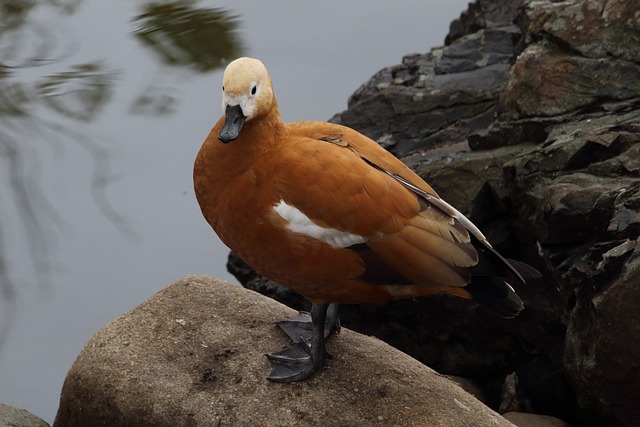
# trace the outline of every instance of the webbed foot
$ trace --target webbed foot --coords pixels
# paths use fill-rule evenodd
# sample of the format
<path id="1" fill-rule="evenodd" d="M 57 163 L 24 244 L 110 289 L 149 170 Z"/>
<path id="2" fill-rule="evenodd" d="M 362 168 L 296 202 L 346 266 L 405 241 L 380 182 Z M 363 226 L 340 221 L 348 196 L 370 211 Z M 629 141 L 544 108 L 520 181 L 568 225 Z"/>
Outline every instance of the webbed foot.
<path id="1" fill-rule="evenodd" d="M 323 364 L 327 357 L 325 346 L 325 338 L 334 333 L 338 333 L 340 329 L 337 313 L 338 304 L 312 304 L 311 313 L 301 312 L 293 319 L 276 323 L 294 343 L 291 347 L 266 354 L 267 358 L 271 361 L 273 367 L 268 379 L 277 382 L 291 382 L 303 380 L 311 375 Z"/>
<path id="2" fill-rule="evenodd" d="M 313 323 L 311 313 L 304 311 L 300 311 L 293 319 L 277 321 L 276 324 L 289 338 L 294 344 L 302 340 L 311 340 L 313 335 Z M 338 315 L 338 304 L 329 304 L 327 311 L 324 330 L 324 337 L 327 338 L 332 334 L 339 334 L 341 327 Z"/>
<path id="3" fill-rule="evenodd" d="M 326 353 L 314 355 L 312 351 L 312 346 L 306 340 L 302 340 L 291 346 L 279 351 L 269 353 L 265 354 L 272 364 L 272 370 L 267 379 L 276 382 L 293 382 L 302 380 L 308 377 L 322 365 L 326 357 Z"/>

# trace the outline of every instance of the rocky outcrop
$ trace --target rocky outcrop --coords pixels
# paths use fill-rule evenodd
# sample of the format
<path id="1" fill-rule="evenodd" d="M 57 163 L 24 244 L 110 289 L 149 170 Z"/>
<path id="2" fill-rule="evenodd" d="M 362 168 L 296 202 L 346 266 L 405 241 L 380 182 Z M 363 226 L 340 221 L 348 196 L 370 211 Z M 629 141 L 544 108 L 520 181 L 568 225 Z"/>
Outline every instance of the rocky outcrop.
<path id="1" fill-rule="evenodd" d="M 454 43 L 443 48 L 435 49 L 423 55 L 413 55 L 405 57 L 402 64 L 384 69 L 377 73 L 351 96 L 348 103 L 349 109 L 335 116 L 331 121 L 347 124 L 376 140 L 400 158 L 415 152 L 421 153 L 426 149 L 465 141 L 470 133 L 491 123 L 495 114 L 496 101 L 504 86 L 519 33 L 518 29 L 507 16 L 502 22 L 461 37 Z"/>
<path id="2" fill-rule="evenodd" d="M 349 99 L 349 109 L 332 120 L 353 127 L 377 140 L 422 175 L 446 199 L 477 223 L 498 249 L 512 258 L 525 260 L 544 272 L 544 280 L 517 289 L 527 309 L 513 321 L 496 320 L 468 302 L 441 297 L 396 302 L 379 307 L 343 307 L 342 318 L 347 327 L 379 337 L 442 373 L 472 378 L 494 408 L 554 415 L 577 426 L 634 426 L 640 418 L 640 341 L 631 338 L 640 335 L 640 321 L 636 312 L 640 299 L 640 19 L 637 3 L 623 0 L 572 0 L 568 1 L 478 0 L 451 26 L 446 45 L 424 54 L 405 57 L 401 64 L 379 71 Z M 231 265 L 244 272 L 245 281 L 279 298 L 289 298 L 278 285 L 251 273 L 232 257 Z"/>
<path id="3" fill-rule="evenodd" d="M 424 426 L 514 426 L 450 380 L 379 340 L 345 330 L 329 341 L 328 349 L 333 355 L 327 366 L 305 382 L 289 384 L 270 383 L 266 378 L 270 368 L 264 353 L 289 344 L 272 322 L 295 315 L 294 311 L 274 301 L 235 285 L 200 276 L 190 276 L 168 287 L 137 307 L 105 326 L 90 339 L 73 365 L 65 381 L 54 426 L 214 426 L 218 425 L 285 426 L 377 426 L 407 425 Z"/>

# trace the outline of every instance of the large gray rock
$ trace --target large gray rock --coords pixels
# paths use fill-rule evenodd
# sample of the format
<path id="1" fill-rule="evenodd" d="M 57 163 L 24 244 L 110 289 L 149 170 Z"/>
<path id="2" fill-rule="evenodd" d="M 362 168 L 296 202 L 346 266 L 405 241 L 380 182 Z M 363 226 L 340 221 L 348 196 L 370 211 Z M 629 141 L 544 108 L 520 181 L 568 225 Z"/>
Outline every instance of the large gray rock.
<path id="1" fill-rule="evenodd" d="M 238 286 L 202 276 L 190 276 L 166 288 L 139 306 L 105 326 L 92 337 L 74 363 L 65 381 L 54 426 L 191 426 L 198 425 L 357 426 L 513 426 L 510 423 L 448 379 L 379 340 L 346 330 L 329 341 L 328 349 L 333 355 L 327 366 L 305 382 L 289 384 L 270 383 L 266 378 L 270 368 L 264 353 L 289 344 L 272 322 L 294 315 L 294 311 L 272 300 Z"/>

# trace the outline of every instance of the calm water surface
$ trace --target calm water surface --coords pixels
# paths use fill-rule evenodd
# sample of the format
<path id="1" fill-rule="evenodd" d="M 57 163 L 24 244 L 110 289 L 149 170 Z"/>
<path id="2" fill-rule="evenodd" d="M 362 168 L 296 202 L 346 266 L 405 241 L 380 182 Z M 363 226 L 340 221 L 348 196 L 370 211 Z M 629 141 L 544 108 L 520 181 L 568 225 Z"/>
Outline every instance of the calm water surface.
<path id="1" fill-rule="evenodd" d="M 223 64 L 240 55 L 260 57 L 270 69 L 284 121 L 312 119 L 325 120 L 346 107 L 347 97 L 381 67 L 399 63 L 403 54 L 427 51 L 443 42 L 450 22 L 466 8 L 467 0 L 441 0 L 389 2 L 366 0 L 312 2 L 296 0 L 273 2 L 42 0 L 3 2 L 0 11 L 0 402 L 25 408 L 52 423 L 65 374 L 87 339 L 100 327 L 185 274 L 208 274 L 233 281 L 225 269 L 227 252 L 201 217 L 192 189 L 192 163 L 203 139 L 220 115 L 219 94 Z"/>

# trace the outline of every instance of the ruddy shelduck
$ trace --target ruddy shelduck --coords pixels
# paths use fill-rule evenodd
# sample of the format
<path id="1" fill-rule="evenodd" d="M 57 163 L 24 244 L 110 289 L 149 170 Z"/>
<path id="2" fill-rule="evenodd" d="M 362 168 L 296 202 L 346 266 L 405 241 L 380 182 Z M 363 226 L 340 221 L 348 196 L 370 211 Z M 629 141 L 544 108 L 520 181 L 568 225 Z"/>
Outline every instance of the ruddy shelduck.
<path id="1" fill-rule="evenodd" d="M 223 242 L 259 273 L 304 295 L 313 305 L 310 313 L 301 313 L 294 319 L 277 323 L 295 344 L 288 348 L 267 354 L 273 365 L 269 379 L 282 382 L 299 381 L 311 375 L 326 359 L 325 338 L 339 330 L 337 305 L 341 303 L 380 303 L 391 300 L 437 294 L 447 294 L 473 300 L 505 318 L 513 317 L 524 308 L 512 286 L 515 282 L 524 283 L 523 274 L 537 274 L 535 270 L 523 263 L 508 261 L 495 251 L 480 230 L 466 217 L 438 196 L 426 182 L 376 142 L 348 127 L 322 122 L 283 123 L 266 66 L 258 59 L 240 58 L 230 63 L 224 73 L 222 91 L 223 116 L 215 125 L 198 153 L 194 167 L 195 193 L 204 216 Z"/>

